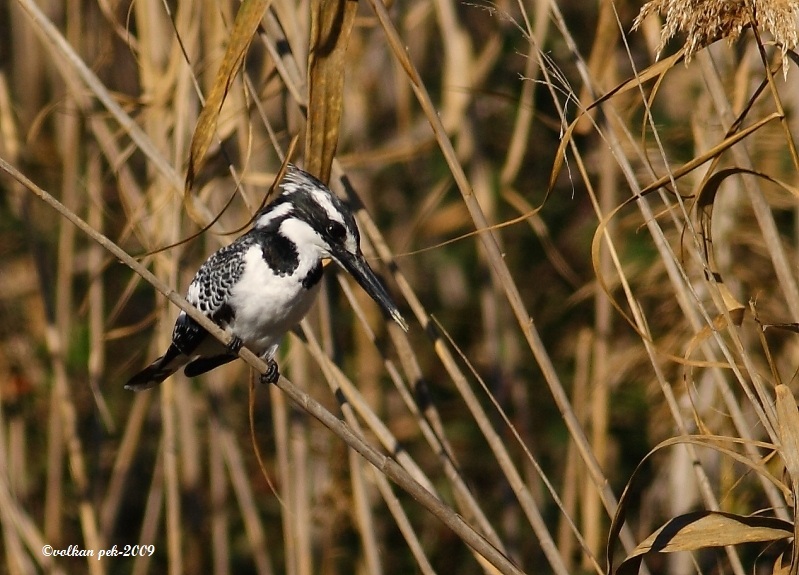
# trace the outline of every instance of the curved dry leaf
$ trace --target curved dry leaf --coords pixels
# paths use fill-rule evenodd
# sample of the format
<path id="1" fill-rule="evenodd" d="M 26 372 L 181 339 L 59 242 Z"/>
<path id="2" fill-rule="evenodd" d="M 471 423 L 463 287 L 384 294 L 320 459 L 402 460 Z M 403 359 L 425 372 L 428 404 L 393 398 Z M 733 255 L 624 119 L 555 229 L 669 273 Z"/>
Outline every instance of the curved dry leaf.
<path id="1" fill-rule="evenodd" d="M 793 481 L 799 481 L 799 409 L 797 409 L 796 401 L 788 387 L 782 384 L 776 386 L 776 408 L 781 445 L 780 451 L 787 470 Z"/>
<path id="2" fill-rule="evenodd" d="M 744 168 L 735 167 L 720 170 L 707 178 L 701 187 L 697 199 L 697 205 L 700 210 L 706 210 L 712 207 L 721 184 L 725 180 L 733 175 L 742 174 L 751 175 L 768 181 L 775 184 L 791 194 L 795 197 L 799 198 L 799 189 L 789 184 L 778 179 L 774 178 L 766 173 Z"/>
<path id="3" fill-rule="evenodd" d="M 700 345 L 712 336 L 714 332 L 718 332 L 726 328 L 728 323 L 725 315 L 721 314 L 713 318 L 713 326 L 706 325 L 698 332 L 694 335 L 688 343 L 684 357 L 687 366 L 689 364 L 689 358 Z M 718 286 L 722 299 L 733 325 L 740 326 L 743 321 L 745 309 L 744 305 L 737 301 L 723 282 L 717 280 Z"/>
<path id="4" fill-rule="evenodd" d="M 737 167 L 733 167 L 720 170 L 714 173 L 703 182 L 697 195 L 697 203 L 698 215 L 703 232 L 708 260 L 711 264 L 711 272 L 715 275 L 720 288 L 723 284 L 712 263 L 712 252 L 707 246 L 712 245 L 712 235 L 711 231 L 712 221 L 712 209 L 722 183 L 729 177 L 741 174 L 755 176 L 773 183 L 799 199 L 799 189 L 765 173 L 750 169 Z M 728 290 L 724 290 L 721 294 L 729 311 L 737 311 L 745 306 L 736 301 Z"/>
<path id="5" fill-rule="evenodd" d="M 309 99 L 308 103 L 305 154 L 305 169 L 324 182 L 329 182 L 332 163 L 338 140 L 339 126 L 343 105 L 343 88 L 346 63 L 345 59 L 348 42 L 359 3 L 353 0 L 311 0 L 311 29 L 308 71 Z"/>
<path id="6" fill-rule="evenodd" d="M 735 132 L 729 135 L 722 141 L 702 154 L 692 159 L 681 166 L 671 170 L 665 175 L 645 187 L 640 193 L 642 196 L 654 190 L 656 190 L 681 178 L 709 161 L 716 159 L 720 154 L 774 120 L 781 119 L 783 116 L 776 112 L 769 115 L 743 130 L 739 132 Z"/>
<path id="7" fill-rule="evenodd" d="M 610 302 L 625 322 L 644 340 L 650 343 L 657 355 L 680 365 L 704 368 L 730 369 L 729 364 L 725 362 L 701 360 L 689 360 L 684 357 L 671 353 L 660 348 L 650 336 L 639 328 L 634 319 L 622 306 L 615 296 L 602 271 L 600 264 L 601 241 L 611 221 L 621 210 L 655 190 L 649 190 L 648 194 L 643 194 L 629 198 L 601 219 L 594 234 L 592 241 L 591 251 L 592 263 L 597 283 Z"/>
<path id="8" fill-rule="evenodd" d="M 564 279 L 577 289 L 582 282 L 580 276 L 571 266 L 565 257 L 552 240 L 547 227 L 543 220 L 538 214 L 539 208 L 534 207 L 516 190 L 511 187 L 502 192 L 503 198 L 522 215 L 527 216 L 527 221 L 540 241 L 546 256 L 550 263 Z"/>
<path id="9" fill-rule="evenodd" d="M 772 575 L 789 575 L 790 571 L 790 564 L 783 564 L 783 553 L 777 557 L 777 558 L 772 569 Z"/>
<path id="10" fill-rule="evenodd" d="M 636 575 L 644 556 L 649 553 L 666 553 L 682 551 L 690 551 L 712 547 L 720 547 L 745 543 L 777 541 L 793 537 L 793 525 L 789 522 L 775 518 L 755 516 L 745 516 L 729 513 L 709 511 L 700 511 L 673 518 L 636 547 L 618 568 L 616 575 Z"/>
<path id="11" fill-rule="evenodd" d="M 220 111 L 230 87 L 244 60 L 247 50 L 255 32 L 271 0 L 244 0 L 237 14 L 227 47 L 212 87 L 207 97 L 193 133 L 184 188 L 184 202 L 189 216 L 196 222 L 202 224 L 206 223 L 206 218 L 200 211 L 191 192 L 195 178 L 204 164 L 205 156 L 215 134 Z"/>
<path id="12" fill-rule="evenodd" d="M 627 483 L 619 500 L 615 516 L 613 518 L 609 531 L 606 550 L 606 573 L 613 573 L 613 563 L 614 553 L 619 542 L 619 536 L 626 517 L 629 495 L 639 473 L 648 459 L 654 454 L 664 448 L 680 444 L 689 444 L 712 449 L 737 461 L 764 477 L 781 490 L 787 498 L 790 494 L 790 490 L 769 472 L 765 465 L 755 461 L 731 449 L 712 443 L 713 442 L 739 444 L 750 444 L 760 448 L 772 451 L 778 449 L 773 444 L 731 437 L 708 435 L 693 435 L 670 438 L 664 441 L 653 448 L 639 463 Z"/>
<path id="13" fill-rule="evenodd" d="M 584 108 L 580 109 L 575 119 L 565 129 L 561 135 L 559 147 L 555 155 L 549 181 L 548 194 L 552 191 L 564 164 L 566 149 L 572 139 L 572 135 L 581 123 L 586 121 L 582 118 L 592 110 L 611 98 L 634 89 L 639 90 L 641 85 L 654 78 L 660 78 L 677 63 L 681 60 L 683 55 L 682 50 L 675 54 L 651 65 L 615 87 Z"/>
<path id="14" fill-rule="evenodd" d="M 755 170 L 737 167 L 733 167 L 720 170 L 714 173 L 705 180 L 701 186 L 697 198 L 697 209 L 707 258 L 711 272 L 715 278 L 724 304 L 733 322 L 738 326 L 742 322 L 745 310 L 745 306 L 739 302 L 728 289 L 716 267 L 712 249 L 712 209 L 722 183 L 729 177 L 741 174 L 752 175 L 770 181 L 795 196 L 799 198 L 799 189 L 766 174 Z"/>

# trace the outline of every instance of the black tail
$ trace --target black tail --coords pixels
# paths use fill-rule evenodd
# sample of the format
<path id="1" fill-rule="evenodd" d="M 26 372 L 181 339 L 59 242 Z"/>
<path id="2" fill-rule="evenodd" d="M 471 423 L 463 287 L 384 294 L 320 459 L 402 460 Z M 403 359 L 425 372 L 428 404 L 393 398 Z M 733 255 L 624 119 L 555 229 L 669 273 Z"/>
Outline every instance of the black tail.
<path id="1" fill-rule="evenodd" d="M 125 389 L 133 391 L 140 391 L 148 389 L 158 385 L 188 362 L 189 358 L 177 349 L 174 345 L 170 345 L 166 353 L 140 372 L 132 377 L 125 385 Z"/>
<path id="2" fill-rule="evenodd" d="M 201 357 L 188 364 L 184 370 L 184 374 L 188 377 L 195 377 L 205 373 L 222 365 L 224 365 L 238 358 L 238 355 L 225 354 L 221 355 L 208 357 Z"/>

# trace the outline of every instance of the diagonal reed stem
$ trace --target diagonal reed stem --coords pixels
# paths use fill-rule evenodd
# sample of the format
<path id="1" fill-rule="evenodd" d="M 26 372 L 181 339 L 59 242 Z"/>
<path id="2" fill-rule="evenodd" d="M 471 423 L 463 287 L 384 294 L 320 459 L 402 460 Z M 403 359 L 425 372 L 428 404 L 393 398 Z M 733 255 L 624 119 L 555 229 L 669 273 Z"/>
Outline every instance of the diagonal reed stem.
<path id="1" fill-rule="evenodd" d="M 378 470 L 404 489 L 430 512 L 456 533 L 464 542 L 480 554 L 502 573 L 519 575 L 523 573 L 504 555 L 500 552 L 450 508 L 421 485 L 395 461 L 381 453 L 357 435 L 350 426 L 335 416 L 309 395 L 282 376 L 276 384 L 298 405 L 314 417 L 373 465 Z M 99 233 L 73 212 L 7 162 L 0 157 L 0 168 L 77 227 L 94 241 L 105 248 L 201 325 L 206 331 L 226 346 L 232 338 L 231 334 L 221 329 L 190 304 L 179 294 L 164 283 L 107 237 Z M 269 368 L 263 361 L 246 348 L 242 348 L 238 354 L 245 362 L 262 374 Z"/>

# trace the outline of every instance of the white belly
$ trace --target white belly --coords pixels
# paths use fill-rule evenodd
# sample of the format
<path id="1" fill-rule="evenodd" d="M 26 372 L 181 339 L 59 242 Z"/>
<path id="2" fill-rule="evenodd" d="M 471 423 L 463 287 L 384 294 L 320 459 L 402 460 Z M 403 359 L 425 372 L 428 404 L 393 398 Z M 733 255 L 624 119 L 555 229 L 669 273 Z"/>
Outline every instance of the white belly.
<path id="1" fill-rule="evenodd" d="M 229 303 L 235 311 L 235 316 L 229 327 L 255 354 L 262 354 L 274 345 L 278 344 L 283 335 L 303 318 L 312 306 L 320 286 L 320 282 L 308 289 L 304 288 L 300 279 L 315 265 L 314 261 L 300 259 L 300 264 L 294 274 L 285 276 L 275 275 L 262 259 L 260 248 L 253 246 L 245 256 L 246 264 L 244 273 L 232 290 Z"/>

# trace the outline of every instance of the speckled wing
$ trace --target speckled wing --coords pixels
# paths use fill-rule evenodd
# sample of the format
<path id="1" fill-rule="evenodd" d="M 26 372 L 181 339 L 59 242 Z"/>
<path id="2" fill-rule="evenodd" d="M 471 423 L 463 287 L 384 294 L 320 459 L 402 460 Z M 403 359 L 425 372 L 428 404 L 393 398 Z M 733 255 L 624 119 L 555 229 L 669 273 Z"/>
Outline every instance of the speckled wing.
<path id="1" fill-rule="evenodd" d="M 229 245 L 217 251 L 200 267 L 187 291 L 186 300 L 221 327 L 227 326 L 235 315 L 233 310 L 228 303 L 233 286 L 238 282 L 244 270 L 244 255 L 253 242 L 251 236 L 246 235 Z M 177 319 L 173 333 L 173 342 L 185 355 L 191 355 L 207 333 L 185 313 L 181 313 Z"/>

